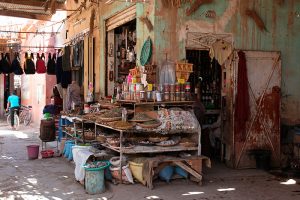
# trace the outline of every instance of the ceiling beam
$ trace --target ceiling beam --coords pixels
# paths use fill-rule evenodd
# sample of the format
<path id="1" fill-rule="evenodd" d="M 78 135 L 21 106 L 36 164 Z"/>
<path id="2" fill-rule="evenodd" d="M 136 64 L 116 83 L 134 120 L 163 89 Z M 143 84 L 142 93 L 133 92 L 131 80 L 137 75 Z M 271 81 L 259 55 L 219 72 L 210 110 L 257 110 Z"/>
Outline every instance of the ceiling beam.
<path id="1" fill-rule="evenodd" d="M 49 15 L 42 15 L 30 13 L 16 11 L 0 10 L 0 15 L 7 16 L 16 17 L 32 19 L 38 20 L 49 21 L 51 20 L 51 16 Z"/>
<path id="2" fill-rule="evenodd" d="M 13 4 L 18 5 L 25 5 L 30 6 L 43 7 L 46 1 L 29 0 L 0 0 L 0 2 L 5 3 Z M 66 8 L 64 3 L 57 2 L 56 5 L 56 9 L 60 9 L 65 10 Z"/>

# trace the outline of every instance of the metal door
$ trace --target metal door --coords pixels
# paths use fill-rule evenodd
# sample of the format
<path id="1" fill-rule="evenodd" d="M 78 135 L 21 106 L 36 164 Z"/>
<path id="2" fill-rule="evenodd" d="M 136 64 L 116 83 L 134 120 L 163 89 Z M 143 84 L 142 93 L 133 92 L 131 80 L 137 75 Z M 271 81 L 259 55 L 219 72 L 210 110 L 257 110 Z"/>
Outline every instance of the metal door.
<path id="1" fill-rule="evenodd" d="M 255 167 L 255 160 L 253 155 L 251 155 L 250 150 L 259 149 L 264 149 L 271 150 L 272 153 L 271 158 L 271 162 L 272 166 L 279 166 L 280 162 L 280 99 L 281 77 L 281 67 L 280 52 L 244 51 L 246 56 L 246 60 L 248 80 L 250 115 L 248 121 L 246 122 L 245 139 L 242 141 L 237 139 L 240 133 L 234 132 L 233 136 L 234 158 L 236 168 L 244 168 Z M 235 68 L 238 69 L 237 62 L 235 62 Z M 235 89 L 237 88 L 235 84 Z"/>

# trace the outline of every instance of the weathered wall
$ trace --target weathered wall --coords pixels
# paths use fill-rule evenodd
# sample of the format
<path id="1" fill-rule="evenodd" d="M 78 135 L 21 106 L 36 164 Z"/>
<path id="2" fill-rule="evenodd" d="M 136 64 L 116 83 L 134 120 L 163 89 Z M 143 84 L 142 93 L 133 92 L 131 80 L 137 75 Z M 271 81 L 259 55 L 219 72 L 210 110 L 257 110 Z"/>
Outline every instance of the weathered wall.
<path id="1" fill-rule="evenodd" d="M 95 9 L 94 29 L 90 35 L 90 37 L 95 39 L 95 54 L 94 58 L 95 76 L 95 87 L 94 89 L 95 93 L 95 97 L 98 98 L 100 91 L 100 81 L 99 83 L 100 75 L 100 56 L 99 58 L 100 50 L 100 46 L 98 45 L 100 41 L 99 22 L 99 9 L 97 4 L 87 1 L 86 8 L 81 10 L 81 12 L 76 12 L 72 11 L 68 12 L 68 16 L 70 16 L 66 21 L 64 33 L 65 33 L 67 29 L 67 37 L 64 42 L 68 42 L 75 38 L 75 36 L 84 31 L 89 30 L 90 26 L 90 21 L 92 10 Z M 75 10 L 79 8 L 83 0 L 80 0 L 77 4 L 73 1 L 67 1 L 67 5 L 66 7 L 70 10 Z M 88 76 L 92 77 L 92 74 L 88 75 L 88 70 L 85 70 L 84 78 L 84 82 L 88 83 Z M 84 84 L 84 95 L 86 95 L 88 90 L 87 84 Z M 85 64 L 84 68 L 92 67 L 92 65 Z M 89 59 L 85 56 L 85 60 Z M 87 63 L 89 62 L 84 62 Z"/>
<path id="2" fill-rule="evenodd" d="M 186 9 L 191 5 L 187 4 L 178 9 L 163 8 L 160 0 L 155 0 L 155 45 L 155 62 L 159 63 L 165 59 L 166 54 L 173 60 L 185 59 L 185 46 L 186 32 L 223 33 L 233 33 L 234 45 L 236 49 L 274 51 L 280 51 L 282 56 L 282 122 L 291 124 L 300 123 L 300 91 L 297 86 L 300 85 L 300 64 L 297 57 L 299 53 L 300 41 L 298 34 L 300 30 L 300 17 L 296 14 L 300 9 L 300 0 L 287 0 L 281 5 L 276 0 L 255 0 L 251 1 L 245 0 L 221 0 L 215 1 L 211 4 L 201 6 L 195 13 L 188 17 L 185 15 Z M 249 8 L 254 8 L 265 23 L 267 31 L 265 32 L 260 31 L 253 21 L 245 16 L 245 10 Z M 214 10 L 217 15 L 217 19 L 210 19 L 205 17 L 206 10 Z"/>

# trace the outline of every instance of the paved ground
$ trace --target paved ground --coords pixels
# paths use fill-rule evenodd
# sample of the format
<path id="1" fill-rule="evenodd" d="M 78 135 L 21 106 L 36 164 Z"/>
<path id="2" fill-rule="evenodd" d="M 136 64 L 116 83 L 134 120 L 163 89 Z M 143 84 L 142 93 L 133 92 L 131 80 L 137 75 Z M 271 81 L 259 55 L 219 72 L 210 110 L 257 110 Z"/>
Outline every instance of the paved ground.
<path id="1" fill-rule="evenodd" d="M 0 123 L 0 199 L 26 199 L 30 200 L 39 199 L 51 199 L 55 200 L 64 199 L 96 199 L 105 200 L 109 199 L 118 200 L 135 200 L 152 199 L 175 200 L 180 199 L 184 200 L 213 199 L 248 199 L 277 200 L 300 199 L 300 191 L 299 180 L 295 179 L 296 183 L 290 180 L 290 185 L 281 184 L 289 179 L 281 179 L 259 170 L 233 170 L 220 165 L 215 164 L 212 169 L 206 171 L 204 185 L 200 186 L 188 181 L 182 180 L 177 180 L 167 184 L 163 182 L 155 182 L 155 190 L 150 190 L 140 184 L 130 185 L 116 185 L 108 184 L 108 191 L 101 195 L 87 195 L 82 185 L 76 182 L 73 174 L 74 166 L 62 158 L 40 159 L 31 161 L 27 159 L 26 145 L 31 144 L 39 144 L 38 135 L 34 128 L 22 128 L 22 131 L 13 131 L 7 130 L 6 124 Z"/>

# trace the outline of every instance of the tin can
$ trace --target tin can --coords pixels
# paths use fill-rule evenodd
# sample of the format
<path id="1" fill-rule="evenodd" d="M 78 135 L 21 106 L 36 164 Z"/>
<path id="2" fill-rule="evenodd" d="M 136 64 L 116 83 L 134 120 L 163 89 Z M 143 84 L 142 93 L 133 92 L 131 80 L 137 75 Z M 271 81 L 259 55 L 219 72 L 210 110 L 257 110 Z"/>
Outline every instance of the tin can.
<path id="1" fill-rule="evenodd" d="M 149 101 L 153 100 L 152 97 L 152 91 L 147 91 L 147 100 Z"/>
<path id="2" fill-rule="evenodd" d="M 180 92 L 180 97 L 181 101 L 185 101 L 185 92 Z"/>
<path id="3" fill-rule="evenodd" d="M 163 92 L 163 85 L 161 84 L 160 83 L 157 87 L 157 89 L 159 92 Z"/>
<path id="4" fill-rule="evenodd" d="M 164 90 L 165 94 L 166 92 L 170 92 L 170 85 L 166 83 L 164 85 Z"/>
<path id="5" fill-rule="evenodd" d="M 181 101 L 181 93 L 180 92 L 176 92 L 175 95 L 175 101 Z"/>
<path id="6" fill-rule="evenodd" d="M 148 91 L 152 91 L 153 89 L 153 84 L 148 84 L 147 89 Z"/>
<path id="7" fill-rule="evenodd" d="M 190 92 L 186 92 L 185 95 L 185 100 L 187 101 L 191 101 L 191 93 Z"/>
<path id="8" fill-rule="evenodd" d="M 175 84 L 170 84 L 170 92 L 174 93 L 175 91 Z"/>
<path id="9" fill-rule="evenodd" d="M 175 93 L 174 92 L 170 92 L 170 101 L 176 101 Z"/>
<path id="10" fill-rule="evenodd" d="M 161 92 L 157 92 L 156 95 L 156 100 L 159 102 L 163 101 L 162 100 L 162 93 Z"/>
<path id="11" fill-rule="evenodd" d="M 180 92 L 184 92 L 185 90 L 185 85 L 184 84 L 180 84 Z"/>
<path id="12" fill-rule="evenodd" d="M 165 92 L 164 95 L 164 101 L 170 101 L 170 93 L 169 92 Z"/>
<path id="13" fill-rule="evenodd" d="M 191 86 L 190 87 L 190 82 L 186 82 L 185 85 L 185 90 L 186 92 L 190 92 Z"/>
<path id="14" fill-rule="evenodd" d="M 180 84 L 177 82 L 175 85 L 175 92 L 180 92 Z"/>
<path id="15" fill-rule="evenodd" d="M 155 101 L 156 101 L 156 91 L 152 91 L 152 100 Z"/>
<path id="16" fill-rule="evenodd" d="M 139 95 L 140 93 L 140 99 L 141 101 L 145 100 L 145 91 L 140 91 Z"/>

